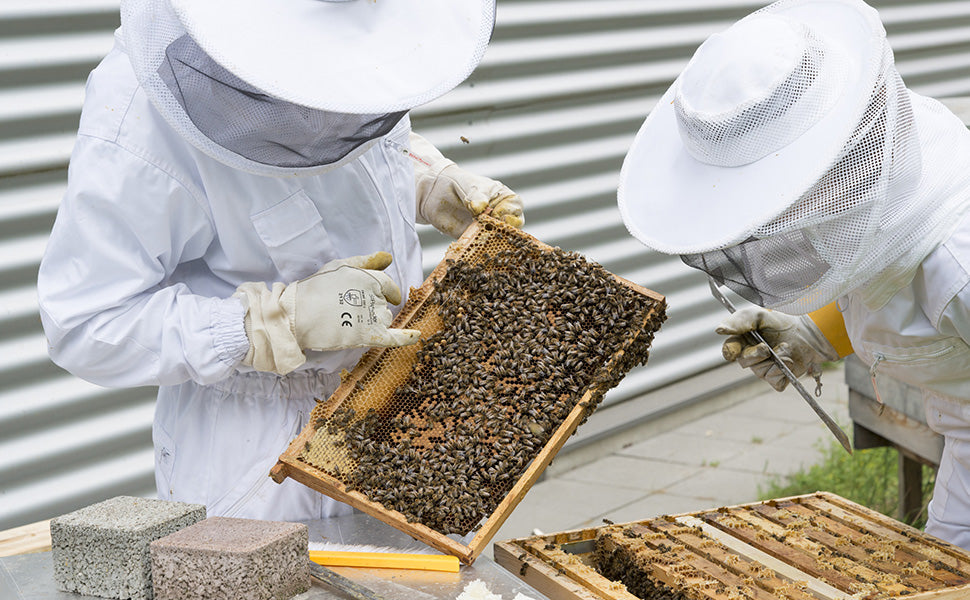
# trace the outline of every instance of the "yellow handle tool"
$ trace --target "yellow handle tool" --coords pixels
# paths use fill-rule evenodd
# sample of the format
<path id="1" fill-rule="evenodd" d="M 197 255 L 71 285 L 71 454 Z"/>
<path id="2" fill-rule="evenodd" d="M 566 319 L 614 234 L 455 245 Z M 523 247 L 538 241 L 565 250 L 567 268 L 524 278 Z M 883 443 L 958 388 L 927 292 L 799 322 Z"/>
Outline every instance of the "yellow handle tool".
<path id="1" fill-rule="evenodd" d="M 309 550 L 309 557 L 312 562 L 329 567 L 359 567 L 405 569 L 450 572 L 459 573 L 459 561 L 457 557 L 449 555 L 417 554 L 410 554 L 375 552 L 354 552 Z"/>

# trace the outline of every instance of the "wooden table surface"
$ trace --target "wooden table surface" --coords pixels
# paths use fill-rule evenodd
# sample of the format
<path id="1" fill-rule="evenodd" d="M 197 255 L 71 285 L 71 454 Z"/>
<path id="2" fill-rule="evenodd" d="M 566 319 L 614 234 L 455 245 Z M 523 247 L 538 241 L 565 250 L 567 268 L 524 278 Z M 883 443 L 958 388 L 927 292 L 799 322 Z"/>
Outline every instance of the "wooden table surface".
<path id="1" fill-rule="evenodd" d="M 50 520 L 34 523 L 0 532 L 0 557 L 48 551 L 51 549 Z"/>

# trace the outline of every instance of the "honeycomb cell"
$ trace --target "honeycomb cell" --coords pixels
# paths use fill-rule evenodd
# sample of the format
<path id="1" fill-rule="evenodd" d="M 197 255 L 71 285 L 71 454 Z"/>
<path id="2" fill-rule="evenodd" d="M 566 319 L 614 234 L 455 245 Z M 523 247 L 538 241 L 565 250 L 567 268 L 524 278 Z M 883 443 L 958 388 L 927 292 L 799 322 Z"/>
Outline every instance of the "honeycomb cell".
<path id="1" fill-rule="evenodd" d="M 419 345 L 384 350 L 362 373 L 355 369 L 355 388 L 336 402 L 322 403 L 312 412 L 310 424 L 316 430 L 299 459 L 333 476 L 350 489 L 442 534 L 468 534 L 490 516 L 578 403 L 589 416 L 603 397 L 633 367 L 646 362 L 653 335 L 664 319 L 664 303 L 579 255 L 543 245 L 524 233 L 493 220 L 485 220 L 476 238 L 459 252 L 450 251 L 433 275 L 434 287 L 425 295 L 412 295 L 401 313 L 410 317 L 395 325 L 422 331 Z"/>

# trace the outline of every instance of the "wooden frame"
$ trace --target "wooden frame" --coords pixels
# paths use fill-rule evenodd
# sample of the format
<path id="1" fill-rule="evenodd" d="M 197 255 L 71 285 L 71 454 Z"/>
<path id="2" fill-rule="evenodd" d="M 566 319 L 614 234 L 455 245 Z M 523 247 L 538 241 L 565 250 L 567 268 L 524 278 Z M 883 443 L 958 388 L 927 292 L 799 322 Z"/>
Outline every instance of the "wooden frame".
<path id="1" fill-rule="evenodd" d="M 51 547 L 50 520 L 44 520 L 0 532 L 0 557 L 49 551 Z"/>
<path id="2" fill-rule="evenodd" d="M 315 434 L 313 419 L 282 455 L 270 474 L 278 484 L 288 477 L 360 510 L 445 553 L 455 555 L 464 563 L 471 564 L 484 549 L 497 531 L 590 411 L 589 400 L 604 392 L 606 383 L 594 381 L 488 518 L 479 526 L 470 542 L 465 544 L 419 523 L 408 521 L 405 515 L 374 502 L 358 491 L 348 491 L 344 483 L 331 475 L 300 460 L 299 456 Z M 474 248 L 475 241 L 486 226 L 509 231 L 509 227 L 489 217 L 479 217 L 456 242 L 452 243 L 443 259 L 420 288 L 411 290 L 407 304 L 394 320 L 393 327 L 407 327 L 434 290 L 435 285 L 446 273 L 449 259 L 456 259 Z M 375 368 L 388 349 L 373 349 L 368 351 L 331 397 L 319 407 L 321 416 L 330 416 L 350 394 L 365 375 Z M 617 364 L 625 350 L 666 304 L 662 295 L 614 275 L 615 279 L 624 286 L 657 302 L 657 309 L 651 310 L 637 328 L 631 328 L 629 336 L 621 349 L 608 361 L 608 367 Z M 551 251 L 551 247 L 518 230 L 513 234 L 524 237 L 542 250 Z"/>
<path id="3" fill-rule="evenodd" d="M 823 600 L 849 600 L 869 598 L 902 597 L 914 600 L 956 600 L 970 597 L 970 553 L 902 523 L 833 494 L 817 493 L 622 524 L 618 527 L 632 530 L 643 524 L 669 523 L 672 540 L 689 528 L 684 540 L 691 537 L 697 565 L 704 560 L 708 570 L 745 561 L 764 569 L 761 579 L 775 579 L 775 586 L 797 582 L 802 597 Z M 637 600 L 626 587 L 601 575 L 594 566 L 593 539 L 612 526 L 575 530 L 498 542 L 492 547 L 496 561 L 553 600 Z M 768 515 L 777 510 L 787 510 L 796 506 L 797 516 L 824 519 L 837 531 L 842 528 L 845 537 L 866 543 L 866 535 L 888 541 L 894 549 L 892 556 L 912 561 L 922 557 L 926 561 L 914 563 L 920 568 L 894 566 L 875 573 L 892 573 L 911 587 L 886 581 L 884 590 L 859 593 L 846 589 L 855 581 L 854 576 L 867 570 L 872 573 L 872 566 L 849 560 L 841 566 L 846 573 L 827 568 L 822 560 L 810 560 L 803 546 L 812 542 L 804 540 L 780 541 L 770 536 L 761 538 L 756 527 L 747 532 L 742 524 L 737 530 L 719 525 L 717 517 L 741 510 Z M 679 590 L 673 567 L 655 564 L 650 576 Z M 729 591 L 709 589 L 684 592 L 687 597 L 712 600 L 731 597 Z M 752 598 L 775 597 L 760 584 L 747 590 Z M 639 543 L 654 544 L 645 535 Z"/>

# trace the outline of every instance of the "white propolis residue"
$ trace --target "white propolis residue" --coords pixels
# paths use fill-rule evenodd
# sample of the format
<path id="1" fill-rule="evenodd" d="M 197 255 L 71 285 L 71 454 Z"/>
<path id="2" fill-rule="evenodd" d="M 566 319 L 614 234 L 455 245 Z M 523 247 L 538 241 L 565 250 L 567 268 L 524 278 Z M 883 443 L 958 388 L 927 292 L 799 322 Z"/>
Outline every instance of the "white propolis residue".
<path id="1" fill-rule="evenodd" d="M 492 593 L 488 588 L 485 582 L 481 580 L 475 580 L 466 585 L 462 593 L 457 596 L 456 600 L 503 600 L 500 595 Z M 533 599 L 519 592 L 512 600 L 533 600 Z"/>

